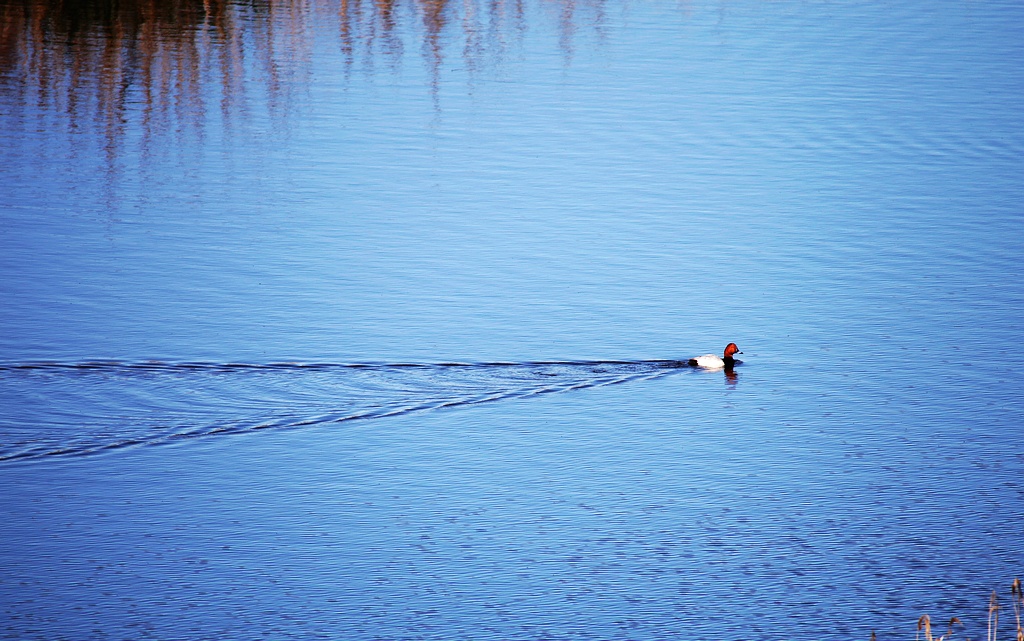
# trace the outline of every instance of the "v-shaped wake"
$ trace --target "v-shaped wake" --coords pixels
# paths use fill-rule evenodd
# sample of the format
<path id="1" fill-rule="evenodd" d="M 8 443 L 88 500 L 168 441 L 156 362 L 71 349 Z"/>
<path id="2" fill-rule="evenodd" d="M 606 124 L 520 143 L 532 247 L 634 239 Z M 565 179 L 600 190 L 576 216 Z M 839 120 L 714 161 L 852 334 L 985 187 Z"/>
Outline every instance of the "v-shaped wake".
<path id="1" fill-rule="evenodd" d="M 411 363 L 279 363 L 137 362 L 94 361 L 75 363 L 45 362 L 0 364 L 0 462 L 87 455 L 130 447 L 175 442 L 185 439 L 373 419 L 623 383 L 660 377 L 677 371 L 686 364 L 675 361 L 575 361 L 419 364 Z"/>

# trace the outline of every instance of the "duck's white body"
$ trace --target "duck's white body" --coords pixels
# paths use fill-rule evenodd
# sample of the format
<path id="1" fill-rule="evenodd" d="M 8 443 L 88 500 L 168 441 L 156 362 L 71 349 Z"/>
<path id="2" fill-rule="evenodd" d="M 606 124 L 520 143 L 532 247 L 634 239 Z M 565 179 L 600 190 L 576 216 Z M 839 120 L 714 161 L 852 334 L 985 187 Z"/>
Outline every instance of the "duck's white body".
<path id="1" fill-rule="evenodd" d="M 696 357 L 692 360 L 696 361 L 696 367 L 699 367 L 709 369 L 717 369 L 725 367 L 725 361 L 720 357 L 713 354 L 708 354 Z"/>
<path id="2" fill-rule="evenodd" d="M 737 364 L 741 362 L 733 358 L 734 354 L 741 354 L 741 352 L 735 343 L 729 343 L 726 347 L 722 357 L 712 354 L 708 354 L 692 358 L 687 361 L 688 366 L 706 369 L 725 369 L 729 371 Z"/>

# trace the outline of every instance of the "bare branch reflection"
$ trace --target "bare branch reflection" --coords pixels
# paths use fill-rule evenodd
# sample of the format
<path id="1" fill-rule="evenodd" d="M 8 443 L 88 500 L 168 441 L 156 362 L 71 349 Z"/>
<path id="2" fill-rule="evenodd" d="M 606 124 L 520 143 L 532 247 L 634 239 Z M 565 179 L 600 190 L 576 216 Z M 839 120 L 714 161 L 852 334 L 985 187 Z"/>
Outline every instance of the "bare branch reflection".
<path id="1" fill-rule="evenodd" d="M 40 0 L 0 0 L 0 89 L 5 105 L 16 105 L 22 113 L 62 121 L 70 131 L 87 126 L 104 136 L 108 153 L 117 154 L 128 124 L 137 124 L 140 145 L 144 148 L 161 132 L 189 132 L 200 137 L 218 115 L 228 130 L 236 119 L 281 118 L 294 91 L 308 82 L 317 39 L 336 39 L 346 76 L 357 70 L 372 74 L 377 64 L 396 67 L 406 51 L 420 51 L 428 75 L 427 84 L 437 108 L 443 65 L 460 60 L 471 77 L 489 66 L 502 65 L 511 49 L 521 44 L 526 30 L 524 0 L 251 0 L 243 3 L 223 0 L 44 1 Z M 573 56 L 573 39 L 581 20 L 600 33 L 604 0 L 541 0 L 542 14 L 554 18 L 560 46 L 567 64 Z"/>

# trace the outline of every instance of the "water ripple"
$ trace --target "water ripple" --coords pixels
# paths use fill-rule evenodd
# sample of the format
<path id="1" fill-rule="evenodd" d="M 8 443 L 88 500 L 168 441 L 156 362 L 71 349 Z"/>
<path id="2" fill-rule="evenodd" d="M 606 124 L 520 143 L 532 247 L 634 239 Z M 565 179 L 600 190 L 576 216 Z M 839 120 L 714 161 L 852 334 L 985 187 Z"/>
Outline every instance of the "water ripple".
<path id="1" fill-rule="evenodd" d="M 0 363 L 0 440 L 0 462 L 89 455 L 137 446 L 164 444 L 199 437 L 246 433 L 380 418 L 609 385 L 660 377 L 680 370 L 684 363 L 668 360 L 647 361 L 554 361 L 466 363 L 249 363 L 117 361 Z"/>

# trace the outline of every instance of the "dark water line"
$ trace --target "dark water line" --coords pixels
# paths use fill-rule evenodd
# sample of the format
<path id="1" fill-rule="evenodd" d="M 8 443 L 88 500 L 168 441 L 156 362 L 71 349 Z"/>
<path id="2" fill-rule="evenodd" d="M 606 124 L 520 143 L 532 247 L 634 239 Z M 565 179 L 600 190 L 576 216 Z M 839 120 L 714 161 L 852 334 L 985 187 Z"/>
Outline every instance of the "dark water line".
<path id="1" fill-rule="evenodd" d="M 230 372 L 253 371 L 324 371 L 344 369 L 372 369 L 377 370 L 402 369 L 462 368 L 553 366 L 647 365 L 671 368 L 685 366 L 685 361 L 664 359 L 660 360 L 563 360 L 508 362 L 501 361 L 491 362 L 391 363 L 312 363 L 290 362 L 255 363 L 179 362 L 151 361 L 124 362 L 120 361 L 53 362 L 49 361 L 0 363 L 0 372 L 23 372 L 36 371 L 47 372 L 120 373 L 143 372 Z"/>
<path id="2" fill-rule="evenodd" d="M 229 424 L 209 425 L 143 438 L 127 438 L 102 444 L 65 445 L 43 449 L 32 448 L 0 455 L 0 463 L 22 462 L 56 458 L 82 457 L 143 446 L 172 444 L 188 439 L 222 435 L 251 433 L 268 429 L 279 430 L 383 418 L 578 390 L 658 378 L 680 371 L 686 364 L 678 361 L 657 360 L 653 361 L 543 361 L 512 363 L 369 364 L 309 364 L 287 363 L 257 364 L 229 363 L 134 363 L 110 362 L 9 364 L 0 366 L 0 371 L 57 371 L 118 373 L 131 372 L 171 372 L 184 371 L 217 372 L 301 370 L 310 369 L 373 368 L 517 367 L 547 365 L 585 366 L 606 365 L 648 366 L 644 370 L 591 379 L 537 387 L 527 387 L 455 398 L 443 398 L 398 405 L 387 405 L 352 413 L 329 413 L 312 417 L 265 421 L 254 424 Z"/>

